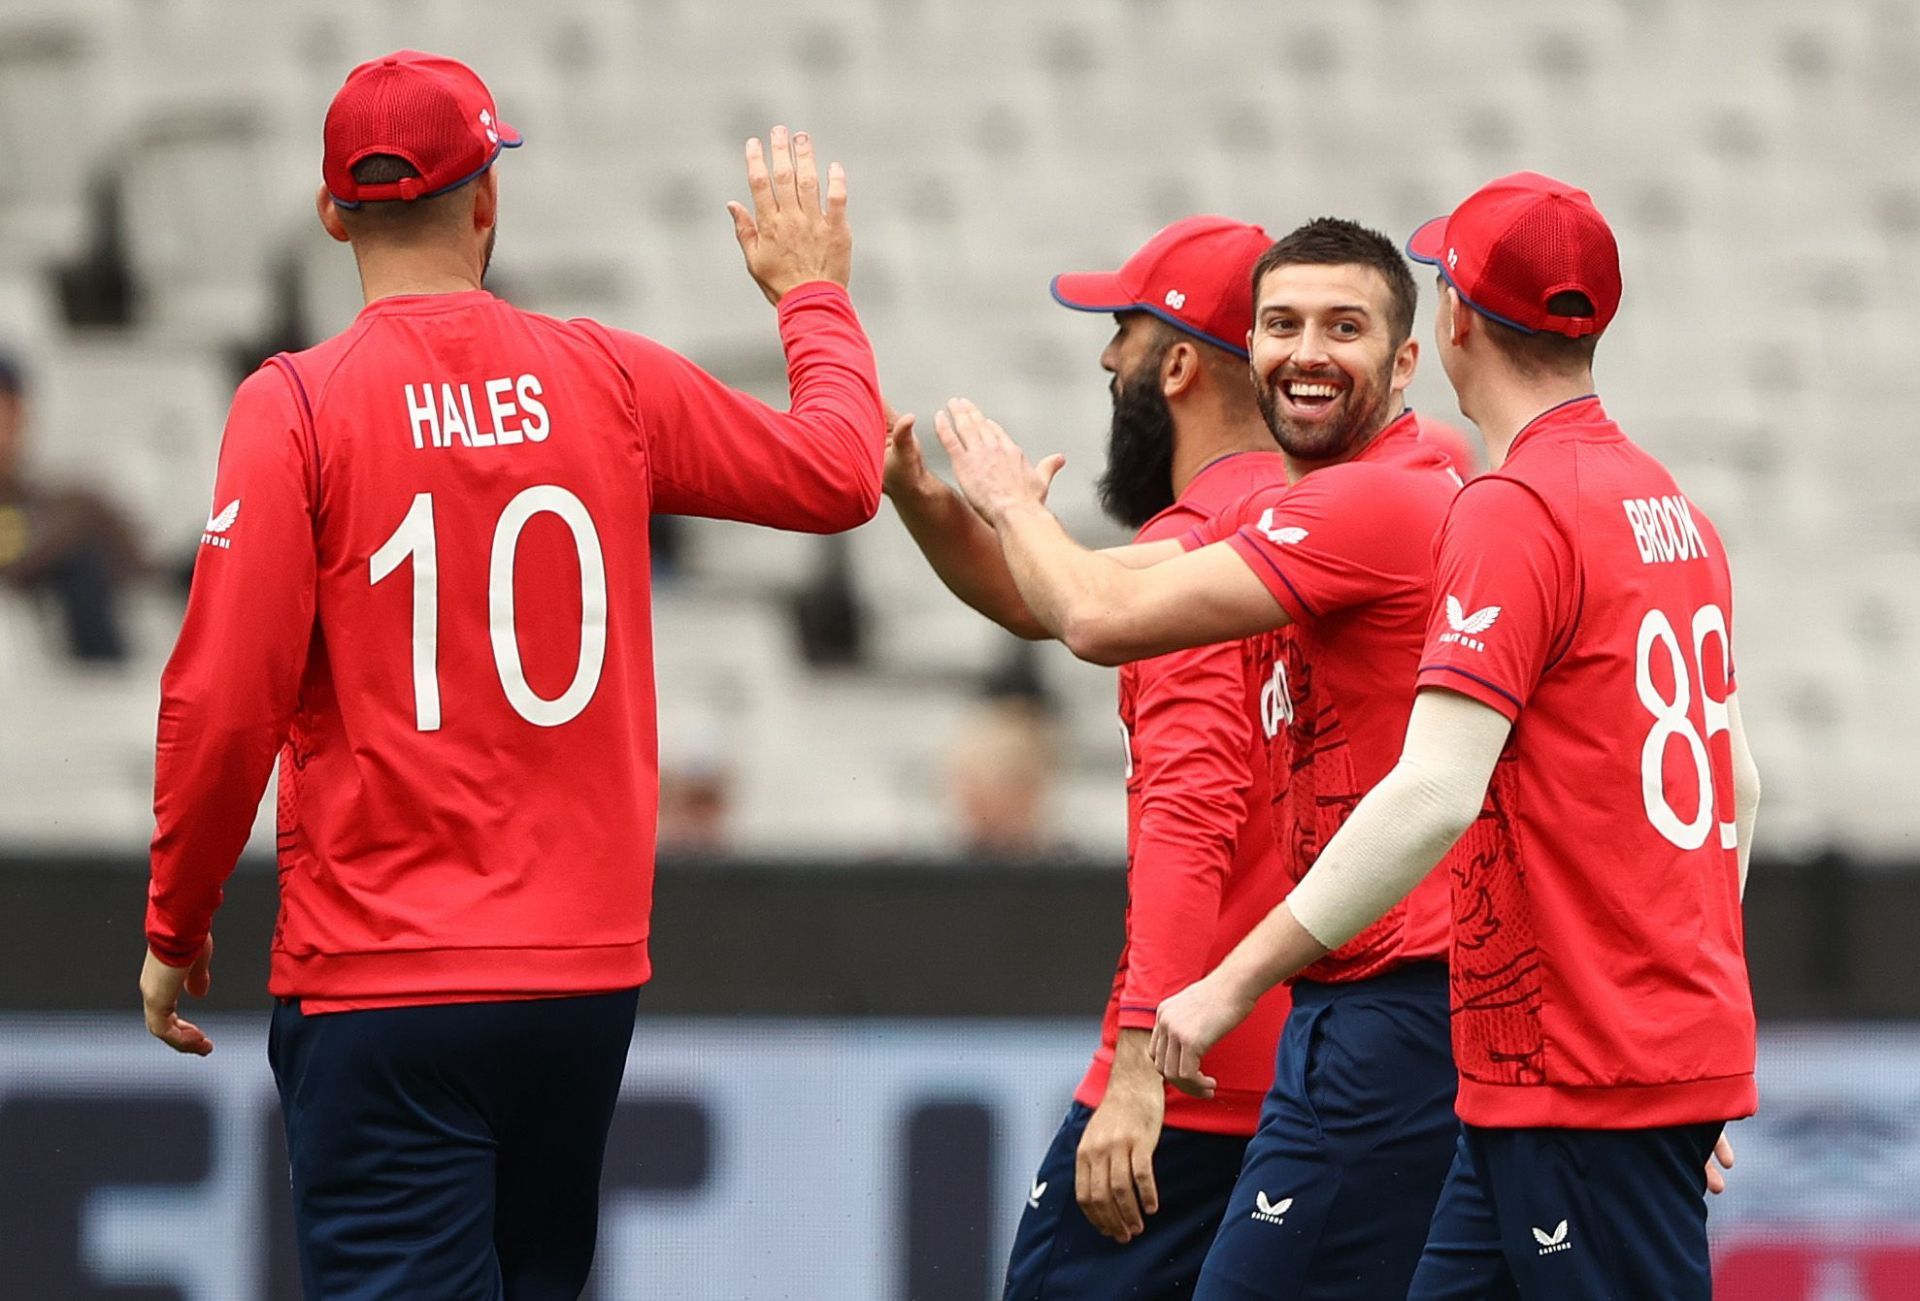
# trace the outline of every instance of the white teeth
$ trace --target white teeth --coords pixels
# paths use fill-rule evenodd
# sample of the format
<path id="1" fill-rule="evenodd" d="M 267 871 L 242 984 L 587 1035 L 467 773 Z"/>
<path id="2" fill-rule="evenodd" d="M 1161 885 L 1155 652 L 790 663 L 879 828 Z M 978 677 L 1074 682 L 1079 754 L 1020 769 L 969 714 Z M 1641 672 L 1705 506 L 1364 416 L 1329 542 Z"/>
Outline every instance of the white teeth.
<path id="1" fill-rule="evenodd" d="M 1289 395 L 1296 397 L 1318 397 L 1331 398 L 1337 396 L 1338 390 L 1336 386 L 1329 384 L 1292 383 L 1288 387 Z"/>

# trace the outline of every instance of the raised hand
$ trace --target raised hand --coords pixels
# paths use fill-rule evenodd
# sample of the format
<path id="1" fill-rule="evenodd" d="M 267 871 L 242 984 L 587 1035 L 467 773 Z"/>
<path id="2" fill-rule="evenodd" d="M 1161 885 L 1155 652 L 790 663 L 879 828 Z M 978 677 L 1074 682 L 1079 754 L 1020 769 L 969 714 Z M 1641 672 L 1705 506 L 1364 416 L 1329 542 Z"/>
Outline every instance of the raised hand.
<path id="1" fill-rule="evenodd" d="M 1008 511 L 1024 505 L 1044 505 L 1052 479 L 1065 464 L 1065 457 L 1054 453 L 1033 466 L 1000 425 L 984 416 L 978 407 L 964 398 L 954 398 L 936 416 L 936 432 L 949 455 L 960 490 L 978 514 L 990 524 L 997 524 Z"/>
<path id="2" fill-rule="evenodd" d="M 883 399 L 883 417 L 888 433 L 883 465 L 882 488 L 885 495 L 895 500 L 926 491 L 936 480 L 926 466 L 918 440 L 914 432 L 915 417 L 912 413 L 898 414 Z"/>
<path id="3" fill-rule="evenodd" d="M 727 205 L 748 270 L 770 302 L 776 305 L 785 294 L 800 284 L 823 279 L 846 287 L 850 279 L 852 240 L 846 217 L 845 174 L 838 163 L 829 164 L 824 211 L 811 138 L 803 131 L 789 136 L 786 126 L 774 126 L 765 150 L 757 137 L 745 142 L 745 161 L 753 211 L 734 201 Z"/>

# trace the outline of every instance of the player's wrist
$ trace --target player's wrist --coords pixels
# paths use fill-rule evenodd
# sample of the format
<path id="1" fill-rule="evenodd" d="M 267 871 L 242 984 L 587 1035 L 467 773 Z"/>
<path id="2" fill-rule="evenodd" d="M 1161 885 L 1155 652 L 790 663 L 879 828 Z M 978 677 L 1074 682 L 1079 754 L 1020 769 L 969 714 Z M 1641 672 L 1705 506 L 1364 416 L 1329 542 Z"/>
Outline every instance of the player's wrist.
<path id="1" fill-rule="evenodd" d="M 1236 949 L 1224 959 L 1211 977 L 1220 995 L 1233 1004 L 1249 1008 L 1276 982 L 1270 979 L 1254 955 Z"/>
<path id="2" fill-rule="evenodd" d="M 1009 495 L 987 503 L 987 516 L 997 526 L 1009 525 L 1050 515 L 1043 500 L 1033 497 Z"/>
<path id="3" fill-rule="evenodd" d="M 1160 1094 L 1164 1087 L 1164 1082 L 1148 1051 L 1150 1037 L 1147 1031 L 1123 1030 L 1116 1045 L 1113 1063 L 1109 1072 L 1108 1091 L 1144 1097 L 1150 1094 Z"/>
<path id="4" fill-rule="evenodd" d="M 175 970 L 185 970 L 192 967 L 203 945 L 196 945 L 190 950 L 183 953 L 160 946 L 150 939 L 148 945 L 147 955 L 153 963 Z"/>
<path id="5" fill-rule="evenodd" d="M 934 506 L 946 493 L 945 485 L 929 471 L 921 466 L 918 470 L 883 474 L 882 491 L 896 506 L 923 512 Z"/>
<path id="6" fill-rule="evenodd" d="M 776 307 L 786 307 L 791 299 L 797 301 L 802 291 L 825 289 L 845 293 L 848 287 L 845 283 L 824 272 L 781 277 L 776 281 L 767 281 L 766 288 L 773 297 Z"/>

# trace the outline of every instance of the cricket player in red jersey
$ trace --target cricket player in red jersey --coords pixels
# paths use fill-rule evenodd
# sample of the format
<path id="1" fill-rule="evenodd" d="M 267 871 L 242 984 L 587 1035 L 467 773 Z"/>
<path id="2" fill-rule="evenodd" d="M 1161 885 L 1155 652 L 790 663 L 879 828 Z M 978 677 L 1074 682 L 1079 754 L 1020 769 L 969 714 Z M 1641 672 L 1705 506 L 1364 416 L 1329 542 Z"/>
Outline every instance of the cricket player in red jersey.
<path id="1" fill-rule="evenodd" d="M 1702 1171 L 1727 1121 L 1753 1112 L 1755 1041 L 1740 905 L 1759 786 L 1734 691 L 1730 570 L 1717 532 L 1664 468 L 1611 422 L 1593 391 L 1591 357 L 1619 304 L 1622 281 L 1614 236 L 1584 191 L 1528 172 L 1492 181 L 1411 238 L 1411 255 L 1438 267 L 1443 291 L 1435 342 L 1464 413 L 1482 429 L 1494 468 L 1459 495 L 1440 536 L 1435 605 L 1402 757 L 1364 800 L 1296 891 L 1206 980 L 1163 1004 L 1154 1037 L 1155 1058 L 1169 1078 L 1196 1080 L 1206 1048 L 1265 987 L 1318 958 L 1401 898 L 1470 824 L 1492 833 L 1474 854 L 1453 857 L 1453 1029 L 1463 1133 L 1410 1295 L 1422 1298 L 1703 1298 L 1712 1295 Z"/>
<path id="2" fill-rule="evenodd" d="M 1265 635 L 1130 663 L 1119 670 L 1119 714 L 1125 740 L 1129 854 L 1126 934 L 1094 1056 L 1054 1141 L 1030 1183 L 1003 1290 L 1008 1301 L 1095 1301 L 1190 1297 L 1258 1120 L 1289 1000 L 1277 987 L 1214 1052 L 1217 1092 L 1201 1100 L 1169 1088 L 1145 1053 L 1159 999 L 1198 978 L 1265 914 L 1286 889 L 1271 828 L 1267 721 L 1278 725 L 1276 636 Z M 1055 300 L 1078 310 L 1113 314 L 1118 327 L 1101 356 L 1114 400 L 1107 464 L 1097 486 L 1102 505 L 1144 543 L 1177 538 L 1261 486 L 1284 481 L 1285 465 L 1260 413 L 1245 367 L 1252 268 L 1271 242 L 1259 226 L 1196 215 L 1160 230 L 1117 271 L 1061 275 L 1051 283 Z M 1046 637 L 1013 586 L 993 533 L 956 494 L 925 468 L 907 416 L 896 423 L 888 454 L 886 493 L 942 578 L 967 602 L 1020 635 Z"/>
<path id="3" fill-rule="evenodd" d="M 779 128 L 746 148 L 753 212 L 730 205 L 748 269 L 777 309 L 793 397 L 789 414 L 730 390 L 675 353 L 634 333 L 521 312 L 482 289 L 500 204 L 494 160 L 520 141 L 477 76 L 458 62 L 406 50 L 354 68 L 327 113 L 319 220 L 354 250 L 368 306 L 339 337 L 264 366 L 240 386 L 229 417 L 185 623 L 163 681 L 143 996 L 149 1030 L 180 1052 L 207 1054 L 212 1042 L 177 1012 L 180 993 L 207 989 L 211 921 L 278 757 L 280 914 L 273 942 L 271 1058 L 285 1114 L 303 1278 L 312 1297 L 572 1298 L 585 1282 L 595 1240 L 599 1167 L 648 961 L 657 786 L 647 519 L 664 511 L 821 532 L 855 527 L 877 510 L 884 435 L 873 356 L 846 294 L 851 246 L 841 171 L 830 167 L 824 209 L 810 141 Z"/>
<path id="4" fill-rule="evenodd" d="M 1400 749 L 1429 608 L 1433 538 L 1463 478 L 1403 405 L 1419 354 L 1411 333 L 1418 292 L 1407 264 L 1389 239 L 1348 222 L 1323 218 L 1282 238 L 1256 264 L 1250 345 L 1253 388 L 1293 480 L 1262 489 L 1181 539 L 1105 556 L 1078 548 L 1042 506 L 1056 460 L 1032 468 L 999 428 L 960 401 L 938 423 L 967 496 L 997 530 L 1007 566 L 1033 616 L 1082 656 L 1107 663 L 1280 628 L 1283 653 L 1268 703 L 1275 824 L 1287 882 L 1300 878 L 1367 788 L 1390 768 Z M 1194 1295 L 1203 1298 L 1396 1297 L 1410 1280 L 1458 1134 L 1447 1020 L 1446 887 L 1438 881 L 1297 980 L 1270 1093 Z"/>

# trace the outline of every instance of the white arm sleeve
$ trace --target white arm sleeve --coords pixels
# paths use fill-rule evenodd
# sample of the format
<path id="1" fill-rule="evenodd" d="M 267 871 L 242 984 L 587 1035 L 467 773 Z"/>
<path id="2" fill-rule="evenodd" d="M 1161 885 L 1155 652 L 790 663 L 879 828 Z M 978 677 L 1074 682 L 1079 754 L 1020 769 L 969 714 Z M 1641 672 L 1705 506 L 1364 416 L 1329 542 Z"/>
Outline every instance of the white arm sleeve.
<path id="1" fill-rule="evenodd" d="M 1416 695 L 1402 755 L 1394 768 L 1363 798 L 1286 902 L 1296 921 L 1330 950 L 1345 944 L 1412 890 L 1479 814 L 1492 773 L 1512 726 L 1498 711 L 1453 691 L 1427 688 Z"/>
<path id="2" fill-rule="evenodd" d="M 1727 698 L 1728 728 L 1732 755 L 1739 887 L 1742 900 L 1747 881 L 1752 838 L 1761 791 L 1760 776 L 1747 742 L 1735 692 Z"/>

